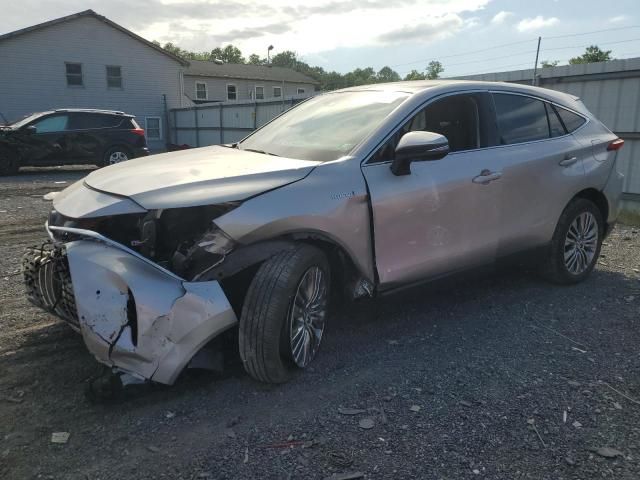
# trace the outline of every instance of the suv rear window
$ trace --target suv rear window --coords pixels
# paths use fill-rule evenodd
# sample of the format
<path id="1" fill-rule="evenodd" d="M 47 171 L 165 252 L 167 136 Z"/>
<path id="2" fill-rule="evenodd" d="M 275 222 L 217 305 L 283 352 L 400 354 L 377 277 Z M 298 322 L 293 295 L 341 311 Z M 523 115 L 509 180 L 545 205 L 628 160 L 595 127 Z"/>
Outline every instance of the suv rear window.
<path id="1" fill-rule="evenodd" d="M 122 116 L 98 113 L 75 113 L 71 115 L 70 129 L 74 130 L 108 128 L 113 128 L 119 126 L 124 119 Z"/>
<path id="2" fill-rule="evenodd" d="M 574 131 L 585 123 L 586 121 L 583 117 L 563 108 L 555 106 L 555 110 L 556 109 L 567 131 L 570 133 Z"/>
<path id="3" fill-rule="evenodd" d="M 525 96 L 499 93 L 493 95 L 496 111 L 498 126 L 500 134 L 500 144 L 505 145 L 532 141 L 550 138 L 549 125 L 545 105 L 543 101 Z"/>

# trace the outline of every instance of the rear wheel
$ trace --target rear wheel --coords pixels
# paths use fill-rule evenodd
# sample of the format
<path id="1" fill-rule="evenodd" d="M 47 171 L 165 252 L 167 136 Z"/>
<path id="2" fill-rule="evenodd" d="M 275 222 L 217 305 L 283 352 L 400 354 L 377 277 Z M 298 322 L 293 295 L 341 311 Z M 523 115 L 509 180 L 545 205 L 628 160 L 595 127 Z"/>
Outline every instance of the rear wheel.
<path id="1" fill-rule="evenodd" d="M 243 306 L 239 328 L 239 340 L 240 354 L 247 372 L 257 380 L 268 383 L 282 383 L 288 380 L 296 369 L 305 369 L 315 357 L 319 349 L 325 329 L 329 301 L 330 274 L 328 261 L 322 251 L 309 245 L 300 245 L 280 253 L 264 262 L 260 267 L 250 285 Z"/>
<path id="2" fill-rule="evenodd" d="M 550 247 L 550 254 L 543 269 L 543 275 L 552 282 L 562 284 L 573 284 L 584 280 L 593 269 L 599 256 L 604 232 L 604 222 L 601 212 L 594 203 L 587 199 L 579 198 L 574 200 L 565 208 L 558 222 Z"/>
<path id="3" fill-rule="evenodd" d="M 127 149 L 123 147 L 116 146 L 108 149 L 105 153 L 103 159 L 103 166 L 107 166 L 123 162 L 133 158 L 131 152 Z"/>

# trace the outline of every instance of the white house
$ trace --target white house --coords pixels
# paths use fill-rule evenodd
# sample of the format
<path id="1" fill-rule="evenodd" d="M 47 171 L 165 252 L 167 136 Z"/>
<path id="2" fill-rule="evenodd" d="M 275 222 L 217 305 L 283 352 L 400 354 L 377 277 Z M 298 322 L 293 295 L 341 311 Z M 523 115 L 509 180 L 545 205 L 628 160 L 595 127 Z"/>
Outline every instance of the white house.
<path id="1" fill-rule="evenodd" d="M 9 33 L 0 36 L 0 112 L 9 122 L 32 112 L 61 108 L 96 108 L 118 110 L 135 115 L 138 123 L 145 129 L 150 149 L 156 152 L 165 148 L 167 129 L 166 110 L 182 105 L 182 72 L 188 63 L 93 11 L 88 10 Z"/>
<path id="2" fill-rule="evenodd" d="M 195 103 L 279 99 L 285 97 L 289 98 L 293 96 L 311 96 L 319 82 L 291 69 L 267 65 L 231 64 L 221 64 L 208 61 L 189 60 L 189 64 L 184 73 L 184 95 Z"/>

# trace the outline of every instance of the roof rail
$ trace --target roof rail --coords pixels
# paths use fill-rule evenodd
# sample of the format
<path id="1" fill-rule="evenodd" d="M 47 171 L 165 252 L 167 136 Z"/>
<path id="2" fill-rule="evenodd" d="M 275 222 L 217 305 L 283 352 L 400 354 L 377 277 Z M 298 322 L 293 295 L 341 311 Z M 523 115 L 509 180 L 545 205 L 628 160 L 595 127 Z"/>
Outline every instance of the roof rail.
<path id="1" fill-rule="evenodd" d="M 119 111 L 103 109 L 98 109 L 78 108 L 65 108 L 61 109 L 57 109 L 53 111 L 58 112 L 75 112 L 98 113 L 113 114 L 120 115 L 127 115 L 123 111 Z"/>

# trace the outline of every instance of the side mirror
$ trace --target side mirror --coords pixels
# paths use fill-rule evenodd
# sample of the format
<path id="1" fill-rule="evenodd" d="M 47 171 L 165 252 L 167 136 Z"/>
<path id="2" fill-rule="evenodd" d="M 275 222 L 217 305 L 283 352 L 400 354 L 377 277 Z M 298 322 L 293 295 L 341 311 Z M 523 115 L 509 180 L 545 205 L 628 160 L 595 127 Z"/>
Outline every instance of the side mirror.
<path id="1" fill-rule="evenodd" d="M 37 129 L 35 126 L 31 125 L 26 127 L 25 126 L 24 130 L 26 134 L 33 134 L 37 133 Z"/>
<path id="2" fill-rule="evenodd" d="M 391 172 L 397 176 L 411 174 L 410 165 L 412 161 L 429 161 L 443 159 L 449 152 L 449 146 L 447 138 L 443 135 L 431 132 L 421 131 L 412 131 L 405 134 L 400 140 L 395 150 L 395 158 L 391 165 Z"/>

